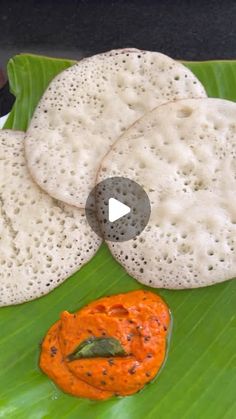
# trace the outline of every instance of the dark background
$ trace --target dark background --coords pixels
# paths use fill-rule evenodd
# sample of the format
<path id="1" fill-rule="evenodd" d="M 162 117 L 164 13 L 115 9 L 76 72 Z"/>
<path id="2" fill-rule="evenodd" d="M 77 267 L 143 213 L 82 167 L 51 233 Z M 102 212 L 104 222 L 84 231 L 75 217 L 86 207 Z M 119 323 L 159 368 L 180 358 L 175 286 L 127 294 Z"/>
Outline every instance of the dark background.
<path id="1" fill-rule="evenodd" d="M 163 52 L 177 59 L 194 60 L 221 59 L 236 58 L 236 0 L 219 1 L 213 0 L 104 0 L 40 0 L 36 1 L 30 0 L 0 0 L 0 68 L 5 69 L 7 61 L 12 55 L 22 52 L 32 52 L 61 57 L 76 58 L 115 48 L 130 46 Z"/>

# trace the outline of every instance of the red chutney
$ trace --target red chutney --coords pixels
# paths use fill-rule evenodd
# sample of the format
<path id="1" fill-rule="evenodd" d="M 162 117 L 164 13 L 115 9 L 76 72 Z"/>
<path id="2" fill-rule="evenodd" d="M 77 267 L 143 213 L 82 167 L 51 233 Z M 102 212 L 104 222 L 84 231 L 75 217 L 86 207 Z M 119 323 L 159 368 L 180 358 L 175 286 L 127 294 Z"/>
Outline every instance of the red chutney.
<path id="1" fill-rule="evenodd" d="M 50 328 L 43 342 L 40 358 L 40 368 L 65 392 L 77 396 L 97 400 L 107 399 L 115 395 L 124 396 L 137 392 L 157 374 L 165 359 L 167 334 L 170 323 L 170 314 L 167 304 L 157 295 L 148 291 L 140 290 L 102 298 L 91 303 L 74 314 L 64 311 L 61 315 L 61 319 Z M 71 361 L 67 357 L 83 342 L 91 338 L 112 338 L 118 339 L 125 352 L 125 356 L 96 357 L 82 358 Z"/>

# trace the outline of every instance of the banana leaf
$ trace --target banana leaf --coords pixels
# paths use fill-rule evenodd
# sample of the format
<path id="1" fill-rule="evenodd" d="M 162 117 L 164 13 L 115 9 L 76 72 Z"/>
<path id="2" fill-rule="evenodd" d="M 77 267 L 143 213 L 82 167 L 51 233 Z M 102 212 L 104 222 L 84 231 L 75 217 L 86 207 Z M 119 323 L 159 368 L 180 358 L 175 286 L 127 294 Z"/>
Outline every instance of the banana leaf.
<path id="1" fill-rule="evenodd" d="M 236 418 L 236 318 L 235 314 L 236 298 L 236 281 L 232 280 L 221 284 L 200 289 L 178 291 L 156 290 L 166 301 L 171 309 L 173 317 L 173 327 L 168 356 L 164 367 L 155 381 L 146 386 L 144 390 L 132 396 L 97 402 L 72 397 L 61 392 L 38 368 L 39 346 L 44 334 L 52 323 L 57 320 L 62 310 L 75 311 L 90 301 L 105 295 L 145 288 L 128 275 L 113 258 L 104 244 L 93 259 L 77 273 L 48 295 L 32 302 L 17 306 L 0 309 L 0 418 L 35 419 L 51 418 L 90 419 L 230 419 Z M 25 130 L 41 95 L 52 78 L 62 70 L 73 64 L 71 60 L 60 60 L 31 55 L 17 55 L 10 60 L 8 66 L 8 74 L 11 90 L 17 98 L 5 127 L 14 129 Z M 236 61 L 213 61 L 209 62 L 184 62 L 199 78 L 210 96 L 236 100 Z"/>

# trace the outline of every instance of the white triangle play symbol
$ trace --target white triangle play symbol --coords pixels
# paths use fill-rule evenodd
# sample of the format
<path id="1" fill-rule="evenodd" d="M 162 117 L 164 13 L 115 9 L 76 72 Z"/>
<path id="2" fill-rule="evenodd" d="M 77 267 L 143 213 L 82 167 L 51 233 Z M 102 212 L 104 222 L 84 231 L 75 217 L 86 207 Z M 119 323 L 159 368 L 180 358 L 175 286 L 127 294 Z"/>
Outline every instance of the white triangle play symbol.
<path id="1" fill-rule="evenodd" d="M 118 200 L 114 198 L 110 198 L 108 202 L 108 214 L 109 222 L 113 222 L 128 214 L 131 210 L 130 207 L 124 204 Z"/>

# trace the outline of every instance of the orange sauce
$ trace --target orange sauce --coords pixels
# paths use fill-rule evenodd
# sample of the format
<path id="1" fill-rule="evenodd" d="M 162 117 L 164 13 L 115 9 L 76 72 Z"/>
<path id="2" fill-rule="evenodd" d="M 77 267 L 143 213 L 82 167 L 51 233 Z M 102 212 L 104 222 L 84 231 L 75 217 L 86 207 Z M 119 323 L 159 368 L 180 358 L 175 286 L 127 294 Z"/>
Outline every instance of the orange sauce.
<path id="1" fill-rule="evenodd" d="M 149 291 L 138 290 L 131 292 L 102 298 L 91 303 L 74 314 L 70 314 L 66 311 L 62 312 L 61 319 L 50 328 L 42 344 L 40 359 L 40 368 L 65 392 L 77 396 L 97 400 L 107 399 L 115 395 L 124 396 L 137 392 L 156 376 L 165 359 L 168 329 L 170 324 L 170 313 L 168 307 L 160 297 Z M 126 356 L 118 356 L 87 358 L 82 358 L 71 361 L 67 358 L 81 343 L 90 338 L 102 338 L 117 338 L 125 351 Z"/>

